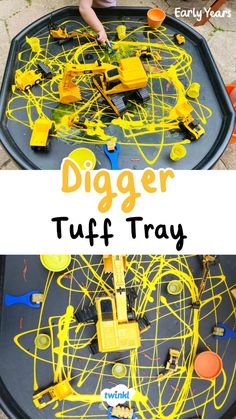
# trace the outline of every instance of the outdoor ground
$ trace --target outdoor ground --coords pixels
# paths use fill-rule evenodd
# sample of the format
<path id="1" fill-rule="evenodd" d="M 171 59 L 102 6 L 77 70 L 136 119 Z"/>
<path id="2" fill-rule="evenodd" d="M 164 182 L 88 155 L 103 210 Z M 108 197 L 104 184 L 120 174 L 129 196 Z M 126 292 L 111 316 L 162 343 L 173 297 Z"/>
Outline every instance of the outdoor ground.
<path id="1" fill-rule="evenodd" d="M 51 11 L 67 5 L 77 5 L 80 0 L 38 0 L 0 0 L 0 30 L 1 34 L 0 53 L 0 80 L 2 79 L 11 39 L 21 30 L 35 20 Z M 236 0 L 228 0 L 221 10 L 226 8 L 230 9 L 232 14 L 231 18 L 212 18 L 211 21 L 203 26 L 196 28 L 207 40 L 223 78 L 225 83 L 229 83 L 236 79 L 236 53 L 233 47 L 236 43 L 236 30 L 235 26 L 236 14 Z M 126 5 L 133 6 L 158 6 L 164 9 L 169 14 L 174 15 L 176 6 L 185 9 L 200 8 L 211 5 L 214 0 L 160 0 L 156 1 L 146 0 L 118 0 L 116 4 L 124 6 Z M 236 144 L 228 146 L 225 152 L 214 168 L 216 169 L 236 169 Z M 13 170 L 18 168 L 6 151 L 0 146 L 0 169 L 4 169 Z M 189 24 L 193 26 L 195 18 L 182 18 Z"/>

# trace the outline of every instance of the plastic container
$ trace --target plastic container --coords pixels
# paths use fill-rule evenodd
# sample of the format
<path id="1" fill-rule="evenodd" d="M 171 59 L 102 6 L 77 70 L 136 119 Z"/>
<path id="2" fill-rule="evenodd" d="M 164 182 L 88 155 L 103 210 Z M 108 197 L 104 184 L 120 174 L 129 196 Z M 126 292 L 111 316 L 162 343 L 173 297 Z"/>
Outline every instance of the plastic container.
<path id="1" fill-rule="evenodd" d="M 127 373 L 127 369 L 125 365 L 121 363 L 116 363 L 112 368 L 112 374 L 115 378 L 120 379 L 125 377 Z"/>
<path id="2" fill-rule="evenodd" d="M 200 83 L 195 82 L 193 83 L 189 86 L 189 87 L 187 91 L 187 96 L 194 99 L 198 98 L 200 94 Z"/>
<path id="3" fill-rule="evenodd" d="M 118 25 L 116 29 L 117 33 L 118 39 L 121 40 L 125 39 L 127 35 L 126 34 L 126 26 L 124 25 Z"/>
<path id="4" fill-rule="evenodd" d="M 195 360 L 194 367 L 196 373 L 200 378 L 212 380 L 217 378 L 220 374 L 222 370 L 223 366 L 223 363 L 221 358 L 217 353 L 210 351 L 205 351 L 198 354 Z"/>
<path id="5" fill-rule="evenodd" d="M 177 144 L 173 146 L 170 153 L 170 159 L 174 161 L 177 161 L 185 157 L 187 153 L 186 148 L 182 145 Z"/>
<path id="6" fill-rule="evenodd" d="M 30 38 L 26 36 L 26 41 L 30 46 L 32 50 L 32 52 L 38 53 L 42 50 L 40 45 L 40 41 L 39 38 L 35 37 Z"/>
<path id="7" fill-rule="evenodd" d="M 148 26 L 155 29 L 159 28 L 162 24 L 163 22 L 166 17 L 165 11 L 159 8 L 154 8 L 149 10 L 148 9 L 147 16 L 148 22 Z"/>
<path id="8" fill-rule="evenodd" d="M 230 85 L 226 85 L 226 89 L 228 93 L 234 108 L 234 109 L 236 113 L 236 84 L 228 84 Z M 235 125 L 232 137 L 230 141 L 231 144 L 236 142 L 236 123 Z"/>
<path id="9" fill-rule="evenodd" d="M 183 286 L 182 282 L 181 282 L 177 280 L 172 280 L 174 281 L 170 281 L 167 286 L 167 291 L 168 293 L 173 295 L 177 295 L 181 293 L 183 289 Z"/>
<path id="10" fill-rule="evenodd" d="M 50 271 L 55 272 L 59 272 L 65 270 L 69 265 L 71 261 L 71 255 L 40 255 L 40 260 L 44 267 Z"/>
<path id="11" fill-rule="evenodd" d="M 51 337 L 46 334 L 38 334 L 35 339 L 35 344 L 36 348 L 41 350 L 45 350 L 49 348 L 51 344 Z"/>
<path id="12" fill-rule="evenodd" d="M 83 170 L 93 170 L 96 164 L 96 157 L 95 155 L 90 149 L 86 148 L 78 148 L 74 150 L 67 156 L 76 162 L 82 171 Z"/>

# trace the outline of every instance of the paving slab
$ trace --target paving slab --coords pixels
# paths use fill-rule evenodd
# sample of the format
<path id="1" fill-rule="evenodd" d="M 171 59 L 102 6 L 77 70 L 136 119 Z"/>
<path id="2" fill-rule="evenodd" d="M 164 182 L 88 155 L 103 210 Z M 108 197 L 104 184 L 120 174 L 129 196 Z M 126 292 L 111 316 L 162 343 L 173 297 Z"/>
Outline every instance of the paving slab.
<path id="1" fill-rule="evenodd" d="M 224 153 L 221 158 L 221 160 L 226 167 L 230 170 L 236 170 L 236 144 L 229 144 L 229 145 Z"/>
<path id="2" fill-rule="evenodd" d="M 28 3 L 27 0 L 15 0 L 17 1 L 9 0 L 1 0 L 0 4 L 1 6 L 0 18 L 2 19 L 6 19 L 13 15 L 16 15 L 19 11 L 24 10 L 27 6 Z"/>
<path id="3" fill-rule="evenodd" d="M 228 13 L 230 17 L 224 17 L 226 18 L 220 17 L 214 17 L 210 19 L 211 24 L 218 28 L 220 28 L 224 29 L 228 31 L 236 31 L 236 25 L 235 27 L 236 17 L 236 1 L 234 0 L 229 0 L 220 8 L 219 12 L 222 14 L 226 12 Z"/>
<path id="4" fill-rule="evenodd" d="M 218 30 L 213 33 L 208 42 L 210 48 L 219 69 L 225 83 L 229 83 L 235 79 L 236 71 L 236 56 L 235 52 L 236 38 L 236 32 Z"/>
<path id="5" fill-rule="evenodd" d="M 8 54 L 10 45 L 10 37 L 9 37 L 5 21 L 0 21 L 0 31 L 1 35 L 0 52 L 0 82 L 1 84 L 2 77 L 5 70 L 5 67 Z"/>

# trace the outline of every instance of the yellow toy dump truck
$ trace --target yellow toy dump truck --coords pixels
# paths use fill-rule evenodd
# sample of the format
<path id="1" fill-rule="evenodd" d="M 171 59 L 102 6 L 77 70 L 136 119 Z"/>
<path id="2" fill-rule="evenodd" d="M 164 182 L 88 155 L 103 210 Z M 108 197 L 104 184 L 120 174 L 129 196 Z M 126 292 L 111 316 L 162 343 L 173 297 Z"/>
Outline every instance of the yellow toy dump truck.
<path id="1" fill-rule="evenodd" d="M 51 120 L 46 118 L 39 118 L 35 121 L 30 141 L 30 145 L 33 150 L 43 150 L 47 151 L 49 147 L 49 138 L 50 134 L 53 134 L 55 130 L 55 125 L 54 121 Z"/>
<path id="2" fill-rule="evenodd" d="M 66 103 L 66 104 L 75 102 L 81 99 L 80 88 L 73 83 L 73 79 L 78 75 L 91 73 L 93 76 L 92 81 L 95 86 L 116 114 L 120 117 L 127 109 L 127 104 L 128 100 L 133 100 L 142 103 L 148 101 L 150 97 L 148 90 L 146 88 L 148 81 L 147 74 L 139 57 L 128 57 L 130 58 L 121 59 L 119 66 L 107 63 L 102 63 L 99 61 L 89 64 L 79 64 L 75 65 L 69 64 L 66 65 L 62 80 L 59 86 L 60 103 Z"/>
<path id="3" fill-rule="evenodd" d="M 105 270 L 110 268 L 113 275 L 114 289 L 115 293 L 111 296 L 107 296 L 96 298 L 95 305 L 84 309 L 79 309 L 75 314 L 78 321 L 82 323 L 87 322 L 94 321 L 96 325 L 97 338 L 92 341 L 90 347 L 93 354 L 100 352 L 105 353 L 139 348 L 141 344 L 140 333 L 148 329 L 150 325 L 146 316 L 137 319 L 133 308 L 137 295 L 134 289 L 130 289 L 127 294 L 124 276 L 124 272 L 125 266 L 124 261 L 124 257 L 120 255 L 109 255 L 104 258 L 105 262 Z"/>
<path id="4" fill-rule="evenodd" d="M 41 73 L 36 70 L 32 70 L 26 71 L 24 72 L 19 69 L 17 69 L 15 75 L 15 84 L 17 88 L 23 91 L 27 91 L 33 87 L 33 86 L 38 84 L 42 81 L 43 77 Z"/>
<path id="5" fill-rule="evenodd" d="M 49 405 L 58 401 L 64 400 L 75 393 L 73 389 L 68 380 L 65 380 L 53 385 L 49 387 L 44 390 L 37 393 L 33 396 L 33 401 L 35 405 L 38 409 L 42 409 Z"/>

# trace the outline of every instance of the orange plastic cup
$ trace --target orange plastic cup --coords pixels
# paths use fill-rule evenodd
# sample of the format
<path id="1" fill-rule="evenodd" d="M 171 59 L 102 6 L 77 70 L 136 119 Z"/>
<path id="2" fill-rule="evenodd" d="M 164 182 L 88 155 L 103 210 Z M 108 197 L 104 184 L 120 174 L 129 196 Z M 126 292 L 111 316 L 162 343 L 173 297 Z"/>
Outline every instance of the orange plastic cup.
<path id="1" fill-rule="evenodd" d="M 223 367 L 223 363 L 221 358 L 217 353 L 210 351 L 205 351 L 198 354 L 195 360 L 194 367 L 195 371 L 200 378 L 211 380 L 215 379 L 219 376 L 221 372 Z"/>
<path id="2" fill-rule="evenodd" d="M 236 84 L 230 84 L 225 86 L 230 97 L 232 103 L 235 110 L 236 112 Z M 236 143 L 236 123 L 233 131 L 233 135 L 230 141 L 230 144 Z"/>
<path id="3" fill-rule="evenodd" d="M 148 25 L 152 28 L 159 28 L 162 24 L 166 16 L 165 12 L 162 9 L 158 8 L 154 8 L 149 10 L 148 9 L 147 15 Z"/>

